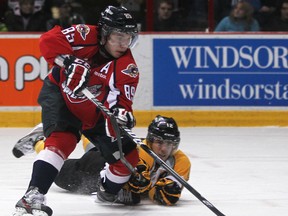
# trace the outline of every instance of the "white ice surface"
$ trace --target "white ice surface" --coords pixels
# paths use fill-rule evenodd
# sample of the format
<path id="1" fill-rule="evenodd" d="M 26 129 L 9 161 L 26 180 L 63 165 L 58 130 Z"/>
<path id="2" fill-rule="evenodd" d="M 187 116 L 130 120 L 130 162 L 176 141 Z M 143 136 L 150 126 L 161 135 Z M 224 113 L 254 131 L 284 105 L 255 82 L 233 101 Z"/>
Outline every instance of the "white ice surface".
<path id="1" fill-rule="evenodd" d="M 226 128 L 180 128 L 182 138 L 180 147 L 190 158 L 192 166 L 189 184 L 223 213 L 228 216 L 288 216 L 288 128 L 269 127 L 253 128 Z M 117 206 L 94 202 L 94 198 L 90 196 L 71 194 L 53 185 L 47 195 L 48 204 L 54 211 L 53 216 L 145 216 L 174 216 L 178 215 L 185 216 L 211 216 L 215 214 L 186 189 L 183 192 L 181 199 L 175 207 L 166 207 L 153 204 L 148 200 L 137 206 Z M 0 128 L 0 135 L 1 139 L 0 150 L 0 216 L 7 216 L 12 214 L 15 204 L 24 193 L 30 179 L 32 165 L 35 154 L 30 155 L 17 159 L 11 153 L 12 148 L 17 140 L 31 130 L 31 128 Z M 140 138 L 146 135 L 146 128 L 137 128 L 133 130 Z M 82 151 L 80 144 L 70 157 L 81 157 Z"/>

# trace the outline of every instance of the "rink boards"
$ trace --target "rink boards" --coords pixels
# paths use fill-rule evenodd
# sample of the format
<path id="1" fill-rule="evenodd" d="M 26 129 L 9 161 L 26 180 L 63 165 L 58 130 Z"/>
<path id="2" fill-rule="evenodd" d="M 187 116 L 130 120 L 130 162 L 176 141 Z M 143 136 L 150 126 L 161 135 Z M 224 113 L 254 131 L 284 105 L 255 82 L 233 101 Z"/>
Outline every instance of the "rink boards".
<path id="1" fill-rule="evenodd" d="M 175 118 L 180 126 L 185 127 L 190 127 L 197 126 L 201 127 L 208 126 L 288 126 L 288 112 L 284 111 L 186 111 L 169 111 L 165 110 L 157 111 L 137 111 L 137 109 L 134 113 L 137 121 L 136 127 L 142 127 L 147 126 L 156 115 L 160 114 L 165 116 L 169 116 Z M 40 111 L 2 111 L 0 114 L 0 127 L 32 127 L 41 122 L 41 115 Z"/>
<path id="2" fill-rule="evenodd" d="M 146 126 L 156 114 L 160 114 L 174 117 L 183 126 L 262 126 L 269 125 L 288 126 L 288 120 L 288 81 L 287 77 L 288 65 L 287 35 L 279 33 L 275 34 L 224 34 L 194 33 L 181 33 L 141 34 L 133 52 L 140 71 L 140 80 L 134 101 L 134 108 L 138 126 Z M 39 34 L 1 34 L 0 39 L 0 126 L 5 127 L 12 126 L 30 127 L 41 121 L 40 114 L 40 108 L 37 103 L 37 97 L 45 77 L 49 71 L 49 66 L 40 53 L 38 46 Z"/>

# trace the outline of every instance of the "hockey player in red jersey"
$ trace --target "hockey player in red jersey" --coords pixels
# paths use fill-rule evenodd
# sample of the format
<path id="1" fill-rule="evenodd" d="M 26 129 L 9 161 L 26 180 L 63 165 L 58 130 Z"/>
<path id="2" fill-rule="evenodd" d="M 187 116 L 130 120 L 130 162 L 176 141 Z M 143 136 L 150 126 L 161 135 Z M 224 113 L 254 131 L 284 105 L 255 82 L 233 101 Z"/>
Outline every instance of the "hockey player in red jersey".
<path id="1" fill-rule="evenodd" d="M 102 190 L 97 193 L 104 200 L 113 201 L 118 192 L 131 176 L 131 172 L 119 159 L 119 149 L 114 137 L 114 133 L 109 122 L 97 108 L 80 91 L 86 87 L 109 109 L 113 112 L 119 124 L 132 128 L 135 124 L 132 108 L 133 99 L 139 79 L 138 69 L 129 48 L 136 42 L 138 35 L 136 23 L 126 8 L 109 6 L 101 14 L 98 26 L 90 26 L 81 24 L 65 29 L 57 27 L 43 34 L 40 39 L 40 51 L 47 61 L 54 66 L 51 73 L 45 79 L 38 100 L 42 108 L 42 118 L 45 141 L 45 149 L 38 154 L 33 164 L 32 176 L 26 193 L 16 204 L 16 209 L 13 215 L 18 216 L 27 214 L 48 216 L 52 216 L 52 209 L 45 204 L 45 195 L 54 181 L 65 160 L 75 148 L 82 133 L 95 145 L 99 148 L 103 156 L 109 165 L 102 173 L 102 178 L 100 182 Z M 127 160 L 132 166 L 136 166 L 139 156 L 134 143 L 127 138 L 123 137 L 123 151 Z"/>

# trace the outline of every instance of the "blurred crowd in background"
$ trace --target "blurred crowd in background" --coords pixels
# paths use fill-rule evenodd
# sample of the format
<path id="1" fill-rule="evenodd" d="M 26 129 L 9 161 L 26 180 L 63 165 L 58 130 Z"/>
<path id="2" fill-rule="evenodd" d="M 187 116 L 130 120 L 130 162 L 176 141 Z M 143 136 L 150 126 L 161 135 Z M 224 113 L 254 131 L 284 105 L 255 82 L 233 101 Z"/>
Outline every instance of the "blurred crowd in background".
<path id="1" fill-rule="evenodd" d="M 126 7 L 133 14 L 139 25 L 139 31 L 207 31 L 227 32 L 258 31 L 288 31 L 288 0 L 187 0 L 0 0 L 0 32 L 43 32 L 52 28 L 56 25 L 60 25 L 64 28 L 68 27 L 72 24 L 84 23 L 89 24 L 96 25 L 101 12 L 107 5 L 122 6 Z"/>

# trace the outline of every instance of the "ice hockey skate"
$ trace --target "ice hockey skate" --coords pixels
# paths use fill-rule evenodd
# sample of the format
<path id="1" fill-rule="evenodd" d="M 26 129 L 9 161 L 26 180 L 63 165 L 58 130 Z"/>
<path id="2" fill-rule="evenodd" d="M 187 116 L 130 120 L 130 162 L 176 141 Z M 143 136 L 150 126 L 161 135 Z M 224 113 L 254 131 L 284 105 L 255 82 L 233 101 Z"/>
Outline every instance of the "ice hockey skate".
<path id="1" fill-rule="evenodd" d="M 37 187 L 30 187 L 27 192 L 17 203 L 15 207 L 15 211 L 12 216 L 24 216 L 28 215 L 39 216 L 51 216 L 53 212 L 51 208 L 45 205 L 45 196 L 39 192 Z"/>
<path id="2" fill-rule="evenodd" d="M 43 129 L 43 125 L 44 124 L 40 123 L 31 130 L 33 131 L 30 132 L 25 136 L 19 140 L 17 142 L 13 148 L 12 151 L 13 155 L 17 158 L 19 158 L 26 154 L 33 153 L 34 151 L 34 146 L 39 140 L 44 139 Z"/>
<path id="3" fill-rule="evenodd" d="M 135 205 L 140 203 L 140 194 L 134 193 L 129 190 L 130 189 L 124 189 L 124 188 L 120 190 L 117 195 L 117 201 L 115 202 L 120 203 L 126 205 Z"/>
<path id="4" fill-rule="evenodd" d="M 124 189 L 124 188 L 119 191 L 117 195 L 106 192 L 102 184 L 102 183 L 101 179 L 98 183 L 99 185 L 97 192 L 97 199 L 102 202 L 113 204 L 114 204 L 135 205 L 139 203 L 140 203 L 140 194 L 138 194 L 134 193 L 127 189 Z"/>

